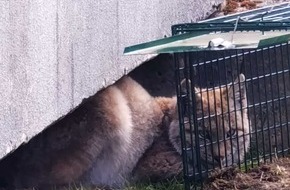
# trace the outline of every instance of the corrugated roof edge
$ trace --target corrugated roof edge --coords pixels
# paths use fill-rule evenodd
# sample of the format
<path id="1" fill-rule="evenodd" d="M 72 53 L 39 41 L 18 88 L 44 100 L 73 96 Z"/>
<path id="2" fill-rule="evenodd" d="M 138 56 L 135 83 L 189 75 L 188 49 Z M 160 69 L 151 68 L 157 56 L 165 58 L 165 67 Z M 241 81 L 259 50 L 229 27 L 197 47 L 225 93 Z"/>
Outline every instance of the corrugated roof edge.
<path id="1" fill-rule="evenodd" d="M 154 40 L 152 41 L 139 44 L 127 47 L 125 47 L 124 52 L 122 53 L 127 54 L 130 52 L 134 51 L 138 49 L 144 49 L 153 47 L 158 45 L 171 43 L 172 42 L 179 40 L 187 39 L 187 38 L 201 35 L 210 33 L 208 32 L 197 32 L 193 33 L 189 33 L 173 36 L 160 39 Z"/>
<path id="2" fill-rule="evenodd" d="M 143 50 L 147 49 L 152 48 L 155 46 L 166 46 L 166 45 L 179 40 L 183 40 L 192 37 L 211 33 L 208 31 L 196 31 L 192 33 L 177 34 L 179 35 L 177 35 L 152 41 L 139 44 L 127 47 L 124 50 L 124 54 L 128 55 L 133 54 L 135 54 L 132 52 L 135 52 L 139 50 Z M 196 24 L 209 23 L 225 19 L 225 18 L 229 18 L 233 17 L 234 18 L 243 15 L 251 14 L 256 13 L 258 14 L 267 11 L 271 10 L 275 10 L 280 7 L 280 8 L 283 7 L 288 6 L 286 7 L 290 9 L 290 2 L 285 2 L 287 3 L 282 3 L 263 7 L 258 9 L 250 10 L 242 12 L 215 18 L 210 19 L 198 22 L 199 23 L 188 23 L 173 25 L 172 27 L 176 26 L 185 25 L 191 25 Z M 166 49 L 168 47 L 161 47 L 162 49 Z M 287 39 L 285 37 L 283 38 L 278 38 L 280 39 L 285 39 L 283 40 Z M 269 40 L 266 40 L 266 41 L 268 45 Z M 175 48 L 169 47 L 171 48 L 169 49 L 177 49 Z M 258 44 L 261 45 L 266 43 L 261 43 L 263 44 Z M 278 41 L 276 40 L 275 40 L 273 41 Z M 189 47 L 185 48 L 188 49 L 188 48 Z"/>

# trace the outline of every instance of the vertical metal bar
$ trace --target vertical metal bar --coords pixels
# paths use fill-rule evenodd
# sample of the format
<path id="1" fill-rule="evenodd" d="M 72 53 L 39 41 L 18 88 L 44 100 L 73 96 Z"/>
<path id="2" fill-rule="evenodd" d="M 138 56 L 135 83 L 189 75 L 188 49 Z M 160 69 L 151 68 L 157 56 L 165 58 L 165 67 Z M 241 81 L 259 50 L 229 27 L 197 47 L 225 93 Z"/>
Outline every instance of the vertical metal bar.
<path id="1" fill-rule="evenodd" d="M 201 114 L 202 114 L 200 119 L 201 119 L 202 124 L 204 124 L 201 126 L 204 126 L 205 121 L 204 118 L 205 117 L 204 110 L 204 106 L 202 102 L 202 101 L 204 97 L 203 98 L 203 94 L 201 91 L 200 95 L 201 99 L 201 110 L 202 110 Z M 206 138 L 203 139 L 204 141 L 205 154 L 206 164 L 205 162 L 206 168 L 206 172 L 210 171 L 209 170 L 208 165 L 208 160 L 207 145 L 208 147 L 207 143 Z M 201 84 L 200 68 L 201 66 L 199 65 L 197 66 L 198 70 L 198 74 L 197 74 L 198 76 L 199 84 Z M 204 67 L 204 71 L 203 71 L 206 75 L 207 71 L 206 68 L 204 62 L 205 64 L 205 60 L 202 61 L 204 61 L 203 65 Z M 204 128 L 203 133 L 204 137 L 206 137 L 206 131 Z M 205 55 L 205 50 L 203 53 L 203 58 L 207 57 Z"/>
<path id="2" fill-rule="evenodd" d="M 244 74 L 246 73 L 245 66 L 245 58 L 246 58 L 245 54 L 245 50 L 243 48 L 242 52 L 243 60 L 243 67 L 241 68 L 241 72 L 244 72 Z M 249 120 L 252 119 L 248 116 L 250 116 L 249 113 L 250 115 L 249 110 L 250 112 L 249 108 L 250 102 L 248 97 L 247 100 L 247 108 L 246 108 L 248 112 L 247 111 L 247 116 Z M 249 159 L 245 158 L 245 166 L 247 172 L 248 170 L 248 160 Z M 253 154 L 251 148 L 249 154 L 250 154 L 250 158 L 251 164 L 253 159 Z M 252 140 L 251 129 L 247 135 L 249 135 L 249 140 L 251 144 Z M 245 86 L 246 90 L 246 92 L 248 92 L 248 88 L 246 84 Z M 245 84 L 247 80 L 246 78 L 245 82 Z M 251 61 L 249 64 L 251 65 Z M 250 121 L 249 124 L 250 126 Z"/>
<path id="3" fill-rule="evenodd" d="M 201 165 L 200 147 L 199 138 L 198 124 L 197 120 L 197 116 L 196 97 L 196 92 L 192 92 L 194 93 L 191 93 L 192 107 L 192 114 L 190 109 L 190 113 L 188 114 L 193 116 L 193 123 L 195 139 L 196 156 L 196 160 L 199 176 L 202 181 L 203 179 Z M 188 77 L 191 78 L 191 85 L 194 86 L 195 86 L 196 82 L 195 81 L 195 77 Z M 187 90 L 192 90 L 192 89 L 188 83 L 188 79 L 187 81 Z M 186 57 L 188 63 L 189 61 L 189 57 L 187 52 Z M 191 130 L 192 132 L 192 123 L 191 118 L 189 121 L 191 122 L 190 124 Z M 189 67 L 190 71 L 189 70 L 191 76 L 192 73 L 191 66 Z M 197 65 L 198 67 L 200 66 L 198 65 Z"/>
<path id="4" fill-rule="evenodd" d="M 274 151 L 276 151 L 277 145 L 277 138 L 276 123 L 276 119 L 274 114 L 275 112 L 274 107 L 274 103 L 273 98 L 274 100 L 273 84 L 273 72 L 271 66 L 269 67 L 270 71 L 270 86 L 271 90 L 270 91 L 272 103 L 272 111 L 274 123 L 274 135 L 275 145 L 275 149 Z M 268 51 L 269 59 L 271 54 L 271 53 L 268 47 Z M 273 154 L 272 151 L 271 154 Z M 274 152 L 275 155 L 276 152 Z M 270 60 L 272 61 L 271 58 Z"/>
<path id="5" fill-rule="evenodd" d="M 269 117 L 269 110 L 268 101 L 267 103 L 268 98 L 266 86 L 267 86 L 266 80 L 266 76 L 264 75 L 266 75 L 265 64 L 263 64 L 263 69 L 264 79 L 264 83 L 265 89 L 264 87 L 265 92 L 265 96 L 266 108 L 267 108 L 266 110 L 267 114 L 266 112 L 267 117 L 266 118 L 267 122 L 268 136 L 269 146 L 270 158 L 271 163 L 272 161 L 272 144 L 270 132 L 271 131 L 270 129 L 270 125 L 268 117 Z M 269 49 L 269 47 L 266 48 L 262 50 L 262 54 L 263 60 L 265 60 L 265 56 L 264 52 L 267 50 L 268 57 L 268 61 L 270 61 L 269 52 L 270 54 Z"/>
<path id="6" fill-rule="evenodd" d="M 217 143 L 218 151 L 218 155 L 220 158 L 220 146 L 219 142 L 220 144 L 219 135 L 218 127 L 217 112 L 217 107 L 216 98 L 215 87 L 216 85 L 214 84 L 212 88 L 213 89 L 214 103 L 214 115 L 213 115 L 215 122 L 216 126 L 215 131 L 216 129 L 216 135 L 217 139 L 215 143 Z M 213 75 L 214 72 L 213 69 L 213 65 L 211 65 L 211 67 L 210 67 Z M 208 102 L 210 102 L 210 98 L 209 100 L 210 97 L 208 95 Z M 212 117 L 212 116 L 209 110 L 210 118 Z M 220 164 L 220 168 L 222 167 Z M 208 86 L 207 89 L 208 91 Z M 213 157 L 213 158 L 214 161 L 214 157 Z M 213 155 L 212 155 L 213 156 L 215 156 Z"/>
<path id="7" fill-rule="evenodd" d="M 178 111 L 179 121 L 180 131 L 182 150 L 183 169 L 183 172 L 185 189 L 188 190 L 190 189 L 190 184 L 187 177 L 188 175 L 188 168 L 187 155 L 185 133 L 184 120 L 184 116 L 182 112 L 183 106 L 182 104 L 184 97 L 181 92 L 180 83 L 181 83 L 180 76 L 180 70 L 181 72 L 182 68 L 180 68 L 178 52 L 173 54 L 174 58 L 175 68 L 176 87 L 177 97 Z"/>
<path id="8" fill-rule="evenodd" d="M 210 113 L 210 105 L 208 100 L 207 110 L 208 112 L 208 118 L 209 124 L 210 134 L 212 134 L 212 127 Z M 214 143 L 211 137 L 210 140 L 210 144 L 211 148 L 210 146 L 212 156 L 214 155 L 213 148 L 213 143 Z M 208 79 L 208 74 L 206 66 L 206 64 L 204 64 L 204 70 L 205 70 L 204 74 L 206 79 Z M 209 97 L 209 95 L 208 84 L 205 89 L 206 91 L 206 96 Z M 206 52 L 204 52 L 204 59 L 206 56 Z M 214 160 L 211 161 L 214 162 Z M 212 158 L 213 160 L 213 157 Z"/>
<path id="9" fill-rule="evenodd" d="M 245 143 L 245 136 L 244 132 L 245 134 L 244 125 L 244 117 L 243 112 L 244 114 L 244 109 L 248 109 L 247 108 L 243 108 L 243 107 L 242 103 L 241 104 L 240 102 L 240 108 L 239 107 L 240 111 L 242 120 L 243 132 L 242 139 L 243 137 L 243 140 L 244 144 L 243 142 L 244 147 L 243 145 L 244 151 L 244 158 L 243 158 L 245 166 L 245 170 L 247 171 L 247 167 L 246 154 L 247 151 Z M 238 50 L 235 51 L 236 55 L 237 68 L 240 68 L 238 67 L 239 65 L 238 54 Z M 239 91 L 241 90 L 241 86 L 240 82 L 241 83 L 239 75 L 241 73 L 238 73 L 238 81 Z M 240 92 L 239 94 L 240 101 L 241 103 L 242 102 L 242 96 Z M 242 66 L 245 67 L 245 63 L 243 59 Z M 245 68 L 241 68 L 241 70 L 245 70 Z M 245 84 L 244 85 L 246 86 L 246 80 L 244 82 Z M 246 74 L 244 73 L 243 73 L 244 75 Z M 245 88 L 244 90 L 246 90 Z"/>
<path id="10" fill-rule="evenodd" d="M 289 125 L 288 116 L 288 112 L 287 99 L 285 99 L 286 114 L 287 122 L 287 135 L 288 139 L 287 137 L 288 143 L 288 150 L 290 150 L 290 144 L 289 129 Z M 289 41 L 286 45 L 286 49 L 287 53 L 286 52 L 287 58 L 288 69 L 289 71 L 290 69 L 290 64 L 289 53 L 290 55 L 289 48 Z M 288 70 L 288 77 L 290 78 L 290 73 Z M 286 95 L 286 83 L 285 85 L 285 97 Z M 288 80 L 288 84 L 289 86 L 289 82 Z M 288 152 L 289 154 L 289 151 Z"/>
<path id="11" fill-rule="evenodd" d="M 194 121 L 191 120 L 195 120 L 196 110 L 196 104 L 191 104 L 190 100 L 194 101 L 194 100 L 190 98 L 194 97 L 195 99 L 195 93 L 194 96 L 192 94 L 196 92 L 192 92 L 192 86 L 194 86 L 194 84 L 190 84 L 189 80 L 192 80 L 194 83 L 194 81 L 191 76 L 191 63 L 189 53 L 184 52 L 183 54 L 185 67 L 184 67 L 186 83 L 186 88 L 187 94 L 186 105 L 188 106 L 187 111 L 188 109 L 188 122 L 190 126 L 190 142 L 191 147 L 189 148 L 192 160 L 194 161 L 196 159 L 197 166 L 198 168 L 200 167 L 198 163 L 200 158 L 198 157 L 200 151 L 199 146 L 196 145 L 194 149 L 193 142 L 194 144 L 195 140 L 193 140 L 193 136 L 192 131 L 195 133 L 197 125 L 196 126 Z M 192 171 L 194 172 L 191 175 L 195 176 L 195 170 Z M 195 162 L 192 162 L 193 167 L 194 170 L 194 167 Z M 197 151 L 196 152 L 196 158 L 194 152 L 193 150 Z"/>
<path id="12" fill-rule="evenodd" d="M 256 153 L 257 151 L 257 161 L 259 166 L 260 162 L 260 157 L 259 153 L 260 155 L 258 144 L 259 146 L 258 140 L 259 138 L 258 137 L 257 126 L 255 126 L 255 133 L 257 148 Z M 262 130 L 262 145 L 264 161 L 266 161 L 265 152 L 265 146 L 264 141 L 265 143 L 264 136 L 264 130 Z M 256 68 L 259 68 L 259 64 L 260 64 L 258 60 L 259 59 L 258 56 L 257 50 L 255 50 L 255 62 Z M 259 92 L 258 95 L 259 109 L 260 113 L 262 113 L 261 96 L 261 95 Z M 258 74 L 257 83 L 259 91 L 261 89 L 260 86 L 260 81 L 261 83 L 259 76 L 259 72 Z M 264 64 L 264 63 L 265 62 L 261 63 Z M 265 75 L 265 73 L 262 74 Z M 253 96 L 255 96 L 254 93 Z"/>
<path id="13" fill-rule="evenodd" d="M 279 122 L 281 133 L 281 137 L 282 153 L 283 157 L 285 156 L 284 153 L 284 142 L 282 130 L 283 130 L 281 123 L 282 125 L 282 118 L 281 113 L 282 115 L 281 104 L 281 99 L 280 95 L 281 97 L 279 82 L 278 66 L 277 59 L 277 50 L 279 46 L 281 48 L 282 45 L 280 44 L 276 46 L 275 45 L 274 52 L 275 63 L 276 75 L 276 82 L 278 94 L 278 98 L 279 112 L 279 118 L 280 122 Z M 281 59 L 281 63 L 283 60 L 282 53 L 281 51 L 281 56 L 280 56 L 282 60 Z M 275 127 L 276 129 L 276 126 Z"/>
<path id="14" fill-rule="evenodd" d="M 236 102 L 235 93 L 233 96 L 234 107 L 234 111 L 230 111 L 229 109 L 229 112 L 234 112 L 235 118 L 235 127 L 236 131 L 238 131 L 237 118 L 237 113 Z M 238 164 L 240 170 L 241 168 L 240 153 L 239 141 L 238 137 L 239 139 L 238 135 L 236 138 L 237 144 L 237 151 L 239 156 L 238 157 Z M 231 75 L 231 79 L 232 83 L 233 92 L 235 92 L 235 87 L 233 75 Z M 232 54 L 230 57 L 230 64 L 232 72 L 234 69 L 233 70 Z"/>
<path id="15" fill-rule="evenodd" d="M 227 114 L 229 122 L 231 120 L 230 115 L 230 111 L 229 100 L 230 102 L 229 98 L 228 93 L 229 92 L 228 85 L 226 85 L 225 88 L 227 93 L 226 98 L 227 104 L 227 108 L 228 110 L 226 114 Z M 232 136 L 230 136 L 231 152 L 232 162 L 234 161 L 233 148 L 233 141 Z M 224 63 L 225 69 L 226 67 L 226 61 L 225 56 L 226 58 L 226 53 L 225 50 L 223 54 L 225 55 L 223 57 Z M 228 122 L 229 126 L 228 126 L 231 130 L 231 124 L 232 123 Z M 230 63 L 231 65 L 231 62 Z M 227 80 L 227 77 L 226 78 Z"/>
<path id="16" fill-rule="evenodd" d="M 253 77 L 254 74 L 253 73 L 252 56 L 251 52 L 250 54 L 248 54 L 250 61 L 249 60 L 250 72 L 250 77 L 251 85 L 249 85 L 253 88 L 251 88 L 253 97 L 253 104 L 254 118 L 255 134 L 256 142 L 255 147 L 256 145 L 256 151 L 258 163 L 258 165 L 260 164 L 259 161 L 259 150 L 257 131 L 257 123 L 256 110 L 256 106 L 254 105 L 256 101 L 255 98 L 254 92 Z M 253 163 L 254 158 L 253 154 L 253 150 L 251 150 L 251 167 L 254 167 L 254 161 Z M 260 107 L 260 112 L 261 110 L 261 97 L 259 96 L 258 95 L 259 99 Z M 259 81 L 258 79 L 258 85 L 260 84 Z M 259 90 L 259 86 L 258 87 Z M 252 132 L 251 133 L 252 135 Z"/>
<path id="17" fill-rule="evenodd" d="M 221 104 L 220 102 L 221 108 L 221 115 L 220 115 L 222 118 L 222 126 L 223 130 L 222 128 L 223 136 L 223 141 L 225 149 L 225 154 L 226 156 L 225 155 L 226 166 L 228 166 L 227 150 L 228 152 L 226 145 L 225 147 L 226 139 L 225 123 L 224 120 L 224 111 L 223 106 L 224 104 L 222 96 L 223 96 L 222 91 L 221 85 L 222 81 L 221 83 L 220 68 L 220 64 L 221 66 L 218 55 L 216 55 L 217 61 L 216 63 L 217 65 L 218 80 L 219 84 L 218 86 L 220 91 L 219 95 L 220 95 Z M 211 64 L 213 64 L 212 60 L 211 59 Z"/>

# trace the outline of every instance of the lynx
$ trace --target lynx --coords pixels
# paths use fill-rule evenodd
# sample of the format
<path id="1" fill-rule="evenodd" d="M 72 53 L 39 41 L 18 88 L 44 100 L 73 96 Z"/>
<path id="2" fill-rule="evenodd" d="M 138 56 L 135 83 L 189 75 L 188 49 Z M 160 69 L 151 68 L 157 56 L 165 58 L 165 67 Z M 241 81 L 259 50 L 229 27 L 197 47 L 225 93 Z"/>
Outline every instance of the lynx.
<path id="1" fill-rule="evenodd" d="M 245 78 L 243 74 L 241 74 L 238 79 L 235 80 L 234 84 L 223 88 L 217 88 L 208 90 L 195 88 L 196 97 L 196 101 L 197 118 L 205 118 L 199 120 L 197 128 L 198 128 L 198 134 L 200 145 L 204 145 L 206 143 L 213 143 L 213 146 L 204 146 L 201 149 L 201 155 L 202 163 L 206 163 L 213 165 L 221 165 L 223 166 L 227 163 L 231 164 L 236 163 L 244 158 L 245 150 L 247 150 L 249 146 L 249 134 L 250 130 L 248 116 L 246 108 L 247 108 L 247 102 L 245 84 Z M 177 131 L 178 127 L 177 116 L 169 127 L 169 138 L 172 144 L 181 155 L 181 144 L 179 132 Z M 187 146 L 191 145 L 191 141 L 190 136 L 194 131 L 191 130 L 189 124 L 186 124 L 185 127 Z M 185 120 L 189 119 L 187 116 Z"/>
<path id="2" fill-rule="evenodd" d="M 130 178 L 131 172 L 140 158 L 156 137 L 161 134 L 165 114 L 175 106 L 176 102 L 175 98 L 152 97 L 144 88 L 128 76 L 124 76 L 114 84 L 102 90 L 94 96 L 90 98 L 77 109 L 22 147 L 2 161 L 0 165 L 0 185 L 12 188 L 35 187 L 43 188 L 52 185 L 59 185 L 78 182 L 84 184 L 94 184 L 99 186 L 122 187 Z"/>
<path id="3" fill-rule="evenodd" d="M 59 185 L 71 183 L 94 184 L 100 186 L 107 186 L 120 188 L 130 182 L 143 181 L 150 174 L 156 176 L 170 177 L 179 174 L 182 168 L 181 153 L 182 153 L 176 97 L 171 98 L 159 97 L 154 98 L 141 86 L 130 77 L 126 76 L 115 83 L 84 102 L 80 107 L 64 118 L 9 156 L 0 163 L 0 185 L 13 188 L 34 187 L 47 187 L 51 185 Z M 214 166 L 238 162 L 238 157 L 242 158 L 249 145 L 249 138 L 248 134 L 250 130 L 246 109 L 231 112 L 235 109 L 247 107 L 245 87 L 244 83 L 245 79 L 244 75 L 240 75 L 234 85 L 230 84 L 226 87 L 219 89 L 210 89 L 207 94 L 203 89 L 196 88 L 197 116 L 208 116 L 201 113 L 216 114 L 213 120 L 205 119 L 198 126 L 200 132 L 199 137 L 201 143 L 222 140 L 212 146 L 207 146 L 207 157 L 205 153 L 205 148 L 201 148 L 202 164 L 206 163 Z M 186 125 L 187 146 L 191 146 L 189 135 L 194 132 Z M 230 112 L 230 116 L 226 117 L 226 112 Z M 243 136 L 237 142 L 237 136 Z M 164 163 L 169 164 L 162 168 Z"/>
<path id="4" fill-rule="evenodd" d="M 233 84 L 229 84 L 221 88 L 213 88 L 208 90 L 204 89 L 194 88 L 196 95 L 196 101 L 197 118 L 205 118 L 198 121 L 198 136 L 200 144 L 200 154 L 202 170 L 229 165 L 243 161 L 246 152 L 249 146 L 249 138 L 250 126 L 247 111 L 247 100 L 245 82 L 245 76 L 240 74 Z M 140 161 L 135 169 L 134 175 L 138 178 L 148 178 L 152 181 L 176 176 L 182 171 L 182 160 L 180 155 L 182 154 L 180 132 L 177 106 L 170 113 L 171 122 L 166 132 L 168 137 L 162 137 L 148 150 Z M 193 143 L 195 143 L 195 133 L 194 128 L 190 129 L 188 122 L 185 126 L 186 146 L 189 147 L 196 145 L 191 143 L 191 134 L 193 137 Z M 186 115 L 185 120 L 188 120 L 190 116 L 185 109 L 184 114 Z M 185 80 L 182 85 L 182 91 L 186 90 Z M 162 148 L 163 152 L 160 152 L 160 146 L 168 146 Z M 204 146 L 205 142 L 209 145 Z"/>

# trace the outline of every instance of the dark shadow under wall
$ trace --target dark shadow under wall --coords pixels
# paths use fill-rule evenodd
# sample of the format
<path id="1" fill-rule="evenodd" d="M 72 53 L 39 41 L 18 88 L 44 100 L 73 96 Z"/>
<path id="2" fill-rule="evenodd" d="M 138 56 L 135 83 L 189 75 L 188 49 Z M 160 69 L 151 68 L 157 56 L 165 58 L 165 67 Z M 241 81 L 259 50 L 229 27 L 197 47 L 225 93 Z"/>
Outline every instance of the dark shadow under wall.
<path id="1" fill-rule="evenodd" d="M 163 96 L 170 97 L 176 94 L 175 79 L 174 62 L 173 55 L 167 54 L 161 54 L 149 61 L 144 63 L 129 73 L 129 77 L 130 76 L 140 84 L 153 96 Z"/>

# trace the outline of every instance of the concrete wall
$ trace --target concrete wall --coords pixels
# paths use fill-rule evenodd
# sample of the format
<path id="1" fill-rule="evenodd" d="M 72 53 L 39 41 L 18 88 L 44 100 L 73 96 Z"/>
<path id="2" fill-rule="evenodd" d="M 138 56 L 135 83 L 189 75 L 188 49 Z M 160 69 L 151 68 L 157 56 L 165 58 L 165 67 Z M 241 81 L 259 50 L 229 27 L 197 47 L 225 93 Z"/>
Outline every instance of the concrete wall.
<path id="1" fill-rule="evenodd" d="M 20 0 L 0 1 L 0 118 L 0 158 L 41 131 L 46 127 L 79 105 L 83 99 L 94 94 L 101 88 L 110 84 L 148 58 L 148 56 L 122 56 L 124 47 L 171 35 L 170 28 L 171 24 L 194 21 L 204 17 L 210 11 L 213 4 L 218 4 L 213 0 L 158 0 L 71 0 L 40 0 L 36 1 Z"/>

